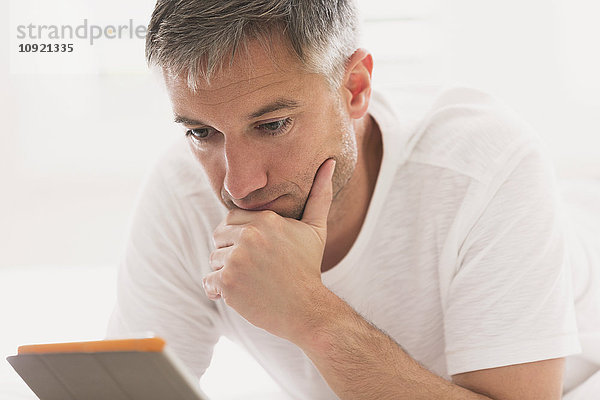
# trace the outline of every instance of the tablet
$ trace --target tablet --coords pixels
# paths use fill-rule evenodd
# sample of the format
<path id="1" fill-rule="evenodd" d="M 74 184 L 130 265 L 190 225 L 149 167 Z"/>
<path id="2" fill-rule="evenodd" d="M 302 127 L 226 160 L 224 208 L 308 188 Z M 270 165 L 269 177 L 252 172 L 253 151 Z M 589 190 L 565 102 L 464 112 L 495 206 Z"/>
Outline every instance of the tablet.
<path id="1" fill-rule="evenodd" d="M 209 400 L 200 389 L 198 380 L 189 373 L 182 362 L 168 349 L 164 340 L 158 337 L 145 338 L 121 339 L 79 342 L 26 345 L 19 347 L 17 355 L 7 357 L 7 360 L 40 400 L 166 400 Z"/>

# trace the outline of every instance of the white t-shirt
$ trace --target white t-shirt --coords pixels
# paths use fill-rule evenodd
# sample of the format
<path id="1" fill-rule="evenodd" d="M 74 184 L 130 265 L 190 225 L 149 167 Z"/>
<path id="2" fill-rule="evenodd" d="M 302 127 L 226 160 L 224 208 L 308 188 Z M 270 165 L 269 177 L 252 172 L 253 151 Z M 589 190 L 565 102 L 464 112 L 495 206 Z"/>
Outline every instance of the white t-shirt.
<path id="1" fill-rule="evenodd" d="M 576 257 L 581 265 L 572 272 L 590 275 L 591 263 L 581 247 L 567 247 L 570 229 L 566 229 L 551 165 L 531 128 L 491 96 L 469 88 L 451 87 L 438 89 L 422 106 L 398 107 L 395 111 L 375 92 L 369 111 L 382 131 L 384 152 L 376 187 L 361 232 L 344 260 L 321 276 L 325 285 L 367 319 L 396 340 L 415 359 L 442 378 L 463 372 L 572 355 L 580 352 L 569 260 Z M 145 181 L 131 225 L 130 237 L 121 264 L 118 283 L 118 300 L 108 331 L 110 336 L 150 330 L 165 338 L 175 352 L 196 375 L 201 376 L 209 364 L 214 344 L 222 334 L 244 346 L 293 399 L 336 399 L 310 360 L 293 344 L 254 327 L 221 301 L 213 302 L 205 298 L 201 280 L 210 271 L 208 260 L 212 247 L 212 232 L 227 212 L 212 191 L 201 168 L 181 139 L 159 160 Z M 594 342 L 600 340 L 600 314 L 585 327 Z M 591 291 L 590 286 L 579 284 L 575 298 Z M 566 376 L 566 390 L 573 386 Z"/>

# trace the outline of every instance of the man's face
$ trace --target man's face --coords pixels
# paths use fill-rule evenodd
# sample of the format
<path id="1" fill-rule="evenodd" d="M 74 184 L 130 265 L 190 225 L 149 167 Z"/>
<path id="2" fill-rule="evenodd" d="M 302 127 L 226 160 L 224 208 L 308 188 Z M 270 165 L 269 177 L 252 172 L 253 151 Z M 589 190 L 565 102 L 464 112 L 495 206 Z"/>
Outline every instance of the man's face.
<path id="1" fill-rule="evenodd" d="M 272 52 L 277 61 L 275 66 L 270 55 L 258 43 L 250 43 L 248 57 L 238 55 L 230 68 L 228 64 L 207 84 L 203 80 L 195 93 L 188 88 L 184 78 L 165 75 L 166 86 L 171 99 L 176 120 L 184 129 L 193 154 L 203 167 L 214 191 L 228 209 L 238 208 L 253 210 L 270 209 L 285 217 L 300 219 L 317 170 L 329 158 L 336 159 L 336 168 L 333 178 L 334 201 L 353 173 L 357 159 L 357 148 L 353 125 L 340 99 L 340 95 L 332 90 L 323 76 L 301 71 L 296 60 L 287 53 L 282 45 L 274 45 Z"/>

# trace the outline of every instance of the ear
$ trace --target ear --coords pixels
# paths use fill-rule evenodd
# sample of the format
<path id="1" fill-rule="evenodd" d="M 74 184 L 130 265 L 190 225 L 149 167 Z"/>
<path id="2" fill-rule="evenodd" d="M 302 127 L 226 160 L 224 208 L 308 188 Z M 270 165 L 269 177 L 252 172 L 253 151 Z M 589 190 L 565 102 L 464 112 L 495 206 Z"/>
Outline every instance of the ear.
<path id="1" fill-rule="evenodd" d="M 350 117 L 356 119 L 362 118 L 367 112 L 371 94 L 371 78 L 373 66 L 373 61 L 372 56 L 366 49 L 357 49 L 348 60 L 344 77 L 341 88 L 344 101 Z"/>

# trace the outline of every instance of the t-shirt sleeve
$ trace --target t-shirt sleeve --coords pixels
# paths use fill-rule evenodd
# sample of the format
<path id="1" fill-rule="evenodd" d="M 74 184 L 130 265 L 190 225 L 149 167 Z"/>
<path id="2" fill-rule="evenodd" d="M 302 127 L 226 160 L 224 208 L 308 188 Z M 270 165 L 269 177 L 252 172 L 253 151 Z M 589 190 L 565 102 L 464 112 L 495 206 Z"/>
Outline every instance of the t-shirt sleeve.
<path id="1" fill-rule="evenodd" d="M 114 337 L 150 332 L 164 338 L 171 349 L 199 379 L 210 363 L 214 346 L 220 334 L 218 313 L 213 303 L 206 298 L 201 284 L 202 272 L 199 264 L 208 259 L 205 242 L 211 238 L 200 238 L 191 234 L 187 224 L 192 223 L 183 203 L 171 187 L 171 183 L 158 168 L 148 176 L 138 197 L 136 209 L 130 222 L 129 235 L 120 264 L 117 285 L 117 301 L 108 326 L 107 336 Z"/>
<path id="2" fill-rule="evenodd" d="M 456 244 L 458 256 L 454 274 L 449 284 L 445 301 L 444 322 L 447 371 L 449 375 L 482 369 L 563 357 L 580 351 L 574 313 L 569 261 L 566 253 L 560 208 L 551 164 L 535 146 L 512 157 L 509 167 L 488 183 L 476 182 L 470 193 L 478 193 L 467 201 L 477 204 L 475 213 L 465 218 L 469 223 L 464 227 L 460 242 Z"/>

